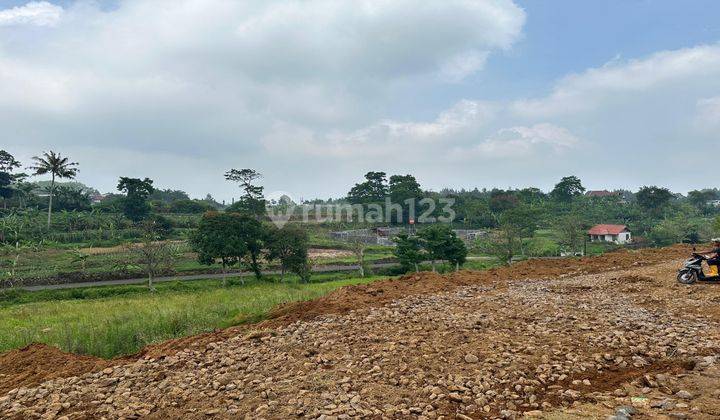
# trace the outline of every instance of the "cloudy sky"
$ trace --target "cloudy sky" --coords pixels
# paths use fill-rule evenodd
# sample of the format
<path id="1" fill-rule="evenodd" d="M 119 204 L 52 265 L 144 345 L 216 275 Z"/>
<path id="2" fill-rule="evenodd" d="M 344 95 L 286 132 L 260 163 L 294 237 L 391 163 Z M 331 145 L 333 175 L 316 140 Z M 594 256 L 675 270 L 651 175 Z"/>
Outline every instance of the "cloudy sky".
<path id="1" fill-rule="evenodd" d="M 263 173 L 266 191 L 287 191 L 295 198 L 340 196 L 368 170 L 415 174 L 424 187 L 550 187 L 563 175 L 578 174 L 589 189 L 634 188 L 646 184 L 664 185 L 678 191 L 718 185 L 720 134 L 720 2 L 713 0 L 613 0 L 589 2 L 570 0 L 194 0 L 34 1 L 0 0 L 0 146 L 25 161 L 44 150 L 58 150 L 80 163 L 80 180 L 103 191 L 112 191 L 119 176 L 151 177 L 159 187 L 182 188 L 197 197 L 210 193 L 222 200 L 238 194 L 235 187 L 222 180 L 226 169 L 252 167 Z"/>

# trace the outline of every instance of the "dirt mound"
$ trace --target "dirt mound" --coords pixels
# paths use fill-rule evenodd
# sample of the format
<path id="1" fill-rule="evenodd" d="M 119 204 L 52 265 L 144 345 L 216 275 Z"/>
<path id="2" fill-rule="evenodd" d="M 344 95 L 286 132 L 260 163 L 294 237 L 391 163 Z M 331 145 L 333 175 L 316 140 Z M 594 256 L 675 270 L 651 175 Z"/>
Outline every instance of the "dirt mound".
<path id="1" fill-rule="evenodd" d="M 379 281 L 368 284 L 344 287 L 327 295 L 311 301 L 291 302 L 275 308 L 270 314 L 270 320 L 260 324 L 264 326 L 274 326 L 283 325 L 300 320 L 309 320 L 321 315 L 346 313 L 353 310 L 380 306 L 394 300 L 411 295 L 417 295 L 430 294 L 460 286 L 490 282 L 492 277 L 482 272 L 462 271 L 457 273 L 446 275 L 428 272 L 417 273 L 403 276 L 399 278 Z"/>
<path id="2" fill-rule="evenodd" d="M 686 244 L 660 249 L 645 249 L 640 251 L 620 250 L 600 256 L 565 259 L 534 259 L 520 262 L 511 266 L 483 271 L 463 271 L 446 275 L 427 272 L 406 275 L 399 278 L 373 282 L 369 284 L 345 287 L 313 301 L 293 302 L 278 306 L 270 314 L 270 321 L 265 321 L 262 326 L 274 326 L 283 325 L 300 320 L 308 320 L 321 315 L 343 313 L 363 308 L 381 306 L 393 300 L 411 295 L 431 294 L 463 286 L 492 283 L 501 288 L 505 280 L 544 279 L 574 275 L 591 274 L 612 270 L 626 269 L 638 266 L 660 263 L 686 255 L 691 250 Z M 643 279 L 627 277 L 629 283 L 639 282 Z"/>
<path id="3" fill-rule="evenodd" d="M 395 279 L 377 281 L 370 284 L 344 287 L 318 299 L 281 305 L 270 312 L 269 320 L 253 325 L 246 325 L 168 341 L 148 346 L 136 354 L 107 361 L 95 357 L 74 355 L 43 345 L 36 344 L 0 355 L 0 393 L 21 386 L 32 386 L 53 378 L 75 376 L 112 365 L 127 363 L 147 356 L 155 358 L 173 354 L 188 348 L 202 348 L 213 342 L 223 341 L 252 329 L 279 327 L 300 320 L 309 320 L 326 314 L 343 314 L 353 310 L 382 306 L 396 299 L 412 295 L 426 295 L 470 285 L 493 284 L 495 288 L 503 288 L 507 281 L 547 279 L 625 269 L 664 262 L 685 256 L 691 251 L 689 246 L 678 245 L 662 249 L 622 250 L 608 253 L 602 256 L 564 259 L 534 259 L 517 263 L 511 266 L 483 271 L 463 271 L 446 275 L 426 272 L 408 275 Z"/>
<path id="4" fill-rule="evenodd" d="M 64 352 L 56 348 L 42 344 L 32 344 L 26 347 L 0 354 L 0 395 L 14 388 L 36 384 L 55 378 L 72 376 L 102 369 L 110 365 L 111 361 L 101 359 L 90 356 L 82 356 Z"/>

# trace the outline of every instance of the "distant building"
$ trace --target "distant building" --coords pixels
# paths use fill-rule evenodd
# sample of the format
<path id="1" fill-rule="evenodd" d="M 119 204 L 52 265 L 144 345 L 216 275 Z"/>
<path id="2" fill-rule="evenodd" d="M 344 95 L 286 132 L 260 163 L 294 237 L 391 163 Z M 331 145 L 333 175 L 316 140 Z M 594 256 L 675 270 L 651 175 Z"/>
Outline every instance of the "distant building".
<path id="1" fill-rule="evenodd" d="M 618 197 L 621 195 L 618 193 L 605 190 L 595 190 L 591 191 L 588 191 L 584 194 L 588 197 Z"/>
<path id="2" fill-rule="evenodd" d="M 623 244 L 631 242 L 632 240 L 631 232 L 626 225 L 600 224 L 591 228 L 588 232 L 588 237 L 591 242 L 609 242 L 619 244 Z"/>
<path id="3" fill-rule="evenodd" d="M 101 194 L 92 194 L 90 197 L 92 205 L 93 204 L 97 204 L 103 201 L 108 196 Z"/>

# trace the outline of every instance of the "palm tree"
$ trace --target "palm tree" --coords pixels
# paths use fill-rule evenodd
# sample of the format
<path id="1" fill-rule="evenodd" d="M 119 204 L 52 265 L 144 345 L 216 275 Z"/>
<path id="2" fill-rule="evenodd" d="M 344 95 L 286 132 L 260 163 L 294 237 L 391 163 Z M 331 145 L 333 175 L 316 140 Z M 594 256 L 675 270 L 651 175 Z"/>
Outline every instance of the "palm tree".
<path id="1" fill-rule="evenodd" d="M 36 163 L 28 168 L 35 171 L 32 175 L 41 175 L 49 173 L 52 175 L 49 191 L 49 201 L 47 225 L 50 229 L 51 220 L 53 195 L 56 178 L 62 179 L 63 178 L 72 179 L 77 175 L 78 169 L 74 167 L 79 163 L 69 161 L 67 157 L 63 157 L 58 153 L 50 151 L 45 153 L 40 157 L 35 156 L 31 159 Z"/>

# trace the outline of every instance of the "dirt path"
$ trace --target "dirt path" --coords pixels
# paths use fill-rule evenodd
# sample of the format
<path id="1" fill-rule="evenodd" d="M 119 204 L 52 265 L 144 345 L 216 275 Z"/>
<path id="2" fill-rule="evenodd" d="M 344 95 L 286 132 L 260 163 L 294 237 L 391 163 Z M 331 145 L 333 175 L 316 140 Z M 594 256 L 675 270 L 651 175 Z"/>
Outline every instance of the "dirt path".
<path id="1" fill-rule="evenodd" d="M 665 415 L 717 418 L 720 414 L 720 379 L 716 357 L 720 352 L 720 285 L 679 286 L 673 279 L 678 257 L 687 250 L 677 248 L 658 252 L 620 253 L 600 258 L 522 263 L 507 269 L 461 273 L 445 277 L 426 274 L 342 289 L 316 301 L 293 304 L 277 309 L 274 319 L 251 330 L 243 329 L 228 330 L 148 350 L 143 357 L 118 361 L 103 370 L 68 378 L 60 377 L 34 387 L 15 389 L 0 398 L 0 414 L 5 417 L 67 416 L 71 418 L 109 417 L 188 418 L 284 418 L 297 417 L 478 418 L 528 415 L 552 418 L 604 418 L 623 406 L 634 406 L 635 418 L 654 418 Z"/>

